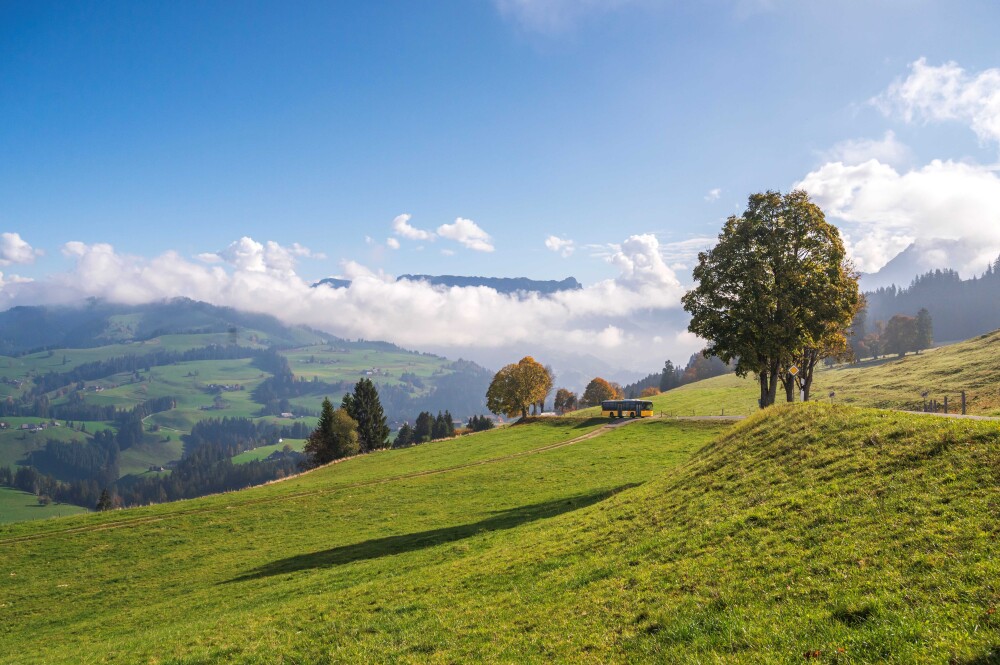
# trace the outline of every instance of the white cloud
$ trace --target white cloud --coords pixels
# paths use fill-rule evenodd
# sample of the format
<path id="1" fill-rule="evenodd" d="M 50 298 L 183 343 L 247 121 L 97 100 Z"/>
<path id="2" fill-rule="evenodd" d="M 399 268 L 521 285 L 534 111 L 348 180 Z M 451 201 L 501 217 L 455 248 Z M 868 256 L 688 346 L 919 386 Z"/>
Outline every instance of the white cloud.
<path id="1" fill-rule="evenodd" d="M 722 192 L 721 188 L 712 188 L 704 197 L 705 202 L 712 202 L 718 200 L 720 197 Z"/>
<path id="2" fill-rule="evenodd" d="M 710 236 L 696 236 L 683 240 L 660 244 L 660 253 L 667 264 L 674 270 L 684 270 L 691 269 L 697 262 L 698 253 L 715 246 L 718 237 Z"/>
<path id="3" fill-rule="evenodd" d="M 400 244 L 398 240 L 393 237 L 389 237 L 386 241 L 386 245 L 391 249 L 396 250 L 400 248 Z"/>
<path id="4" fill-rule="evenodd" d="M 323 255 L 315 255 L 307 248 L 295 243 L 285 248 L 272 240 L 262 244 L 246 236 L 232 243 L 219 253 L 198 255 L 201 259 L 211 263 L 216 259 L 220 259 L 242 271 L 255 272 L 270 272 L 291 273 L 294 269 L 297 257 L 310 258 L 319 258 Z"/>
<path id="5" fill-rule="evenodd" d="M 668 288 L 679 288 L 680 284 L 672 270 L 666 265 L 660 253 L 658 239 L 653 234 L 631 235 L 608 260 L 621 270 L 620 282 L 640 287 L 645 285 Z"/>
<path id="6" fill-rule="evenodd" d="M 455 251 L 450 249 L 445 248 L 440 250 L 440 253 L 444 256 L 451 256 L 455 255 Z"/>
<path id="7" fill-rule="evenodd" d="M 407 214 L 401 214 L 394 218 L 392 224 L 392 228 L 395 235 L 408 239 L 415 240 L 428 240 L 433 239 L 434 235 L 433 233 L 416 228 L 409 224 L 412 215 Z"/>
<path id="8" fill-rule="evenodd" d="M 974 74 L 968 73 L 955 62 L 948 62 L 940 66 L 928 65 L 925 58 L 921 58 L 911 64 L 909 77 L 898 79 L 884 92 L 870 101 L 887 116 L 898 115 L 908 122 L 924 122 L 957 121 L 967 123 L 982 141 L 1000 142 L 1000 69 L 993 68 Z"/>
<path id="9" fill-rule="evenodd" d="M 547 353 L 593 353 L 599 349 L 602 360 L 647 372 L 649 360 L 689 351 L 678 347 L 675 334 L 685 325 L 679 302 L 684 290 L 662 260 L 655 236 L 628 237 L 610 259 L 622 270 L 619 276 L 578 289 L 545 296 L 538 294 L 504 295 L 488 287 L 447 288 L 420 282 L 400 281 L 353 261 L 343 262 L 340 273 L 352 282 L 350 288 L 313 288 L 296 274 L 292 262 L 305 251 L 242 238 L 215 255 L 226 263 L 210 265 L 169 252 L 151 259 L 119 253 L 110 244 L 65 243 L 62 252 L 74 262 L 71 270 L 29 283 L 0 280 L 0 305 L 70 303 L 92 296 L 133 304 L 180 296 L 236 308 L 273 314 L 286 322 L 306 324 L 348 338 L 385 339 L 411 348 L 443 350 L 451 355 L 468 357 L 493 350 L 530 346 L 542 357 Z"/>
<path id="10" fill-rule="evenodd" d="M 881 140 L 865 139 L 857 139 L 842 141 L 823 154 L 824 162 L 841 162 L 847 165 L 857 165 L 873 159 L 895 166 L 906 165 L 912 160 L 912 154 L 909 148 L 897 139 L 894 132 L 890 130 L 886 132 Z"/>
<path id="11" fill-rule="evenodd" d="M 8 285 L 17 284 L 24 284 L 32 282 L 32 279 L 15 274 L 11 275 L 6 275 L 0 271 L 0 290 L 1 290 Z"/>
<path id="12" fill-rule="evenodd" d="M 975 240 L 976 252 L 964 257 L 962 264 L 952 266 L 966 276 L 978 273 L 1000 253 L 1000 178 L 992 171 L 979 165 L 937 160 L 921 168 L 902 172 L 875 159 L 851 166 L 840 162 L 829 163 L 808 174 L 795 186 L 805 189 L 827 214 L 844 222 L 843 229 L 857 267 L 864 272 L 875 272 L 913 241 L 925 241 L 937 238 Z"/>
<path id="13" fill-rule="evenodd" d="M 4 266 L 12 264 L 29 264 L 34 262 L 35 258 L 42 255 L 42 251 L 32 248 L 32 246 L 22 239 L 18 232 L 5 232 L 0 234 L 0 265 Z"/>
<path id="14" fill-rule="evenodd" d="M 491 237 L 472 220 L 458 217 L 453 224 L 444 224 L 438 227 L 437 234 L 441 237 L 453 240 L 470 249 L 477 251 L 490 252 L 494 251 Z"/>
<path id="15" fill-rule="evenodd" d="M 558 253 L 565 258 L 569 257 L 574 251 L 574 241 L 570 239 L 563 239 L 553 235 L 547 237 L 544 243 L 547 248 L 552 251 Z"/>

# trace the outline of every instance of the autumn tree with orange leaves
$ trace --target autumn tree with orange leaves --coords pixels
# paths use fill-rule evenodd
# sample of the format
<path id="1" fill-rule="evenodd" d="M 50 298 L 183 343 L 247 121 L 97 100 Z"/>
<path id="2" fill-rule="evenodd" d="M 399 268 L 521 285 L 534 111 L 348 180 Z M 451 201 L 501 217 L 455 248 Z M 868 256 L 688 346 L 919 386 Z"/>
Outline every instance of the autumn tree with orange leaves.
<path id="1" fill-rule="evenodd" d="M 604 400 L 619 399 L 622 397 L 621 392 L 615 388 L 613 384 L 600 377 L 595 377 L 587 386 L 585 390 L 581 401 L 587 405 L 591 406 L 598 405 Z"/>
<path id="2" fill-rule="evenodd" d="M 516 363 L 506 365 L 494 377 L 486 394 L 487 406 L 491 412 L 512 417 L 518 416 L 526 417 L 532 404 L 542 401 L 552 388 L 552 378 L 546 368 L 531 357 L 527 356 Z"/>

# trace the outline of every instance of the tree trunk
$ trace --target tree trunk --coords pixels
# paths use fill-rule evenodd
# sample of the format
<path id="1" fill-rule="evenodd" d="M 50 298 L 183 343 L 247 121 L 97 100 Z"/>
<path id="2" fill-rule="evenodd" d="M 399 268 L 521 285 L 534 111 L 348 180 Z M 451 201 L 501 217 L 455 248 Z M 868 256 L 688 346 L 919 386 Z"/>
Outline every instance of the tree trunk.
<path id="1" fill-rule="evenodd" d="M 795 390 L 796 384 L 795 377 L 787 373 L 780 379 L 785 390 L 786 400 L 789 404 L 795 401 Z"/>
<path id="2" fill-rule="evenodd" d="M 760 404 L 761 408 L 765 408 L 775 403 L 777 390 L 777 385 L 779 380 L 778 373 L 778 362 L 772 362 L 768 370 L 760 373 L 759 377 L 761 392 L 761 399 Z"/>
<path id="3" fill-rule="evenodd" d="M 807 356 L 803 369 L 801 387 L 803 395 L 802 399 L 807 402 L 810 398 L 811 386 L 813 380 L 815 367 L 819 360 L 819 355 L 818 351 L 813 351 L 812 354 Z"/>

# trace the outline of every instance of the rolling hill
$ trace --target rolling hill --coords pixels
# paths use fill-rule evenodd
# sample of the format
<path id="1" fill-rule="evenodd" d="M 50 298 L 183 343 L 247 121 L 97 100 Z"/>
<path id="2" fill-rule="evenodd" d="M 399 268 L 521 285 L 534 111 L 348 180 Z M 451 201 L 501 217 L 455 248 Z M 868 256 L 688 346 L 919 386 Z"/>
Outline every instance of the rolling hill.
<path id="1" fill-rule="evenodd" d="M 833 402 L 859 406 L 920 411 L 923 407 L 922 392 L 941 403 L 948 397 L 952 414 L 960 409 L 961 391 L 966 391 L 968 413 L 972 415 L 1000 415 L 1000 353 L 1000 330 L 963 342 L 939 347 L 901 358 L 890 356 L 854 364 L 817 369 L 812 392 L 814 400 L 831 401 L 829 393 L 834 392 Z M 651 398 L 656 411 L 671 415 L 747 415 L 757 412 L 758 387 L 752 377 L 744 379 L 730 374 L 685 385 Z M 580 416 L 595 415 L 600 410 L 594 407 L 574 412 Z M 785 400 L 779 388 L 778 402 Z"/>
<path id="2" fill-rule="evenodd" d="M 4 567 L 0 582 L 0 660 L 18 662 L 450 662 L 474 660 L 516 662 L 917 662 L 994 663 L 1000 655 L 1000 523 L 997 518 L 1000 477 L 1000 423 L 928 417 L 826 404 L 802 404 L 771 408 L 736 425 L 651 419 L 608 430 L 598 420 L 549 419 L 448 441 L 348 460 L 287 481 L 240 492 L 134 510 L 0 526 Z"/>
<path id="3" fill-rule="evenodd" d="M 131 308 L 94 301 L 80 308 L 16 308 L 0 314 L 0 345 L 11 349 L 12 355 L 0 356 L 0 470 L 31 466 L 53 481 L 26 479 L 16 486 L 92 507 L 100 490 L 117 479 L 119 492 L 171 472 L 169 467 L 191 453 L 189 437 L 200 423 L 225 419 L 242 432 L 249 420 L 257 430 L 228 437 L 224 456 L 233 458 L 250 449 L 277 448 L 279 438 L 305 438 L 324 397 L 338 402 L 362 377 L 375 382 L 390 425 L 414 419 L 420 411 L 446 411 L 463 420 L 485 412 L 484 397 L 492 373 L 473 363 L 410 351 L 385 342 L 343 340 L 306 329 L 285 326 L 272 317 L 242 313 L 184 299 Z M 259 462 L 268 472 L 243 469 L 258 482 L 282 476 L 297 468 L 294 454 L 291 459 Z M 128 494 L 141 503 L 192 494 L 150 489 Z M 44 516 L 53 512 L 0 509 L 0 522 L 29 515 Z M 248 485 L 249 477 L 234 485 L 226 481 L 213 491 Z M 47 341 L 76 344 L 30 350 Z M 112 431 L 114 442 L 101 438 L 106 429 Z M 56 482 L 87 485 L 56 488 Z M 242 464 L 257 458 L 250 456 L 239 459 Z"/>

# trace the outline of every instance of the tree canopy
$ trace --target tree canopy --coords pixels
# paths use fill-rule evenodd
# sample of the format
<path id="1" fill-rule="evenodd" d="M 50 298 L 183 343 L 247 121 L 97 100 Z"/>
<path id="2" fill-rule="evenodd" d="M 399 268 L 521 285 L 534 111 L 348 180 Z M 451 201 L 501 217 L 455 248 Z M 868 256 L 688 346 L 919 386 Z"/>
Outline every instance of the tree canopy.
<path id="1" fill-rule="evenodd" d="M 906 315 L 898 314 L 890 319 L 885 328 L 885 353 L 896 353 L 900 358 L 908 352 L 917 350 L 918 332 L 917 319 Z"/>
<path id="2" fill-rule="evenodd" d="M 623 395 L 615 389 L 614 385 L 600 377 L 596 377 L 590 381 L 586 387 L 582 397 L 582 403 L 592 406 L 600 404 L 602 401 L 619 398 Z"/>
<path id="3" fill-rule="evenodd" d="M 568 411 L 575 410 L 577 405 L 577 396 L 572 392 L 565 388 L 559 388 L 556 392 L 554 400 L 554 408 L 558 414 L 562 414 Z"/>
<path id="4" fill-rule="evenodd" d="M 784 195 L 774 191 L 750 195 L 745 212 L 727 219 L 715 248 L 701 253 L 693 275 L 698 285 L 684 296 L 683 305 L 692 316 L 688 329 L 709 342 L 705 353 L 727 362 L 736 361 L 736 373 L 743 376 L 753 373 L 759 379 L 761 408 L 774 404 L 778 381 L 789 381 L 789 369 L 794 363 L 805 363 L 802 385 L 807 397 L 815 362 L 840 344 L 835 336 L 844 334 L 862 303 L 856 277 L 848 261 L 838 229 L 826 221 L 822 211 L 804 191 L 796 190 Z"/>
<path id="5" fill-rule="evenodd" d="M 532 404 L 542 402 L 552 387 L 552 377 L 545 367 L 536 361 L 529 355 L 517 362 L 504 366 L 494 377 L 487 392 L 487 407 L 491 412 L 512 417 L 519 416 L 526 417 Z"/>

